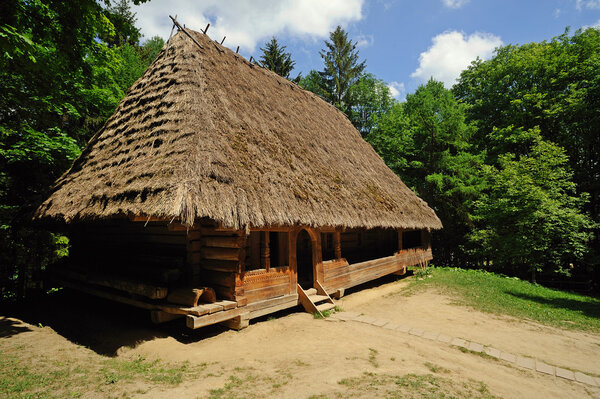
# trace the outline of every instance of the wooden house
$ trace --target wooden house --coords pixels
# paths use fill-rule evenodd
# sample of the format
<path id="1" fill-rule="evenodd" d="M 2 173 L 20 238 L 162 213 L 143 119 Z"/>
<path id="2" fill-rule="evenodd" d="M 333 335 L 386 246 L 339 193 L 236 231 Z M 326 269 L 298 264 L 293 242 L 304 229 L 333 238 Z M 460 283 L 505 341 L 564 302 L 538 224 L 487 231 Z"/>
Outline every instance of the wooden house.
<path id="1" fill-rule="evenodd" d="M 63 285 L 150 310 L 154 321 L 160 322 L 184 315 L 191 329 L 222 322 L 234 328 L 245 327 L 249 319 L 300 304 L 313 313 L 333 307 L 331 296 L 340 297 L 346 289 L 391 273 L 404 273 L 407 266 L 425 263 L 432 259 L 429 231 L 443 227 L 432 209 L 401 182 L 339 110 L 291 82 L 247 60 L 201 33 L 188 30 L 172 37 L 140 79 L 132 86 L 113 114 L 66 173 L 56 183 L 48 199 L 37 209 L 36 218 L 66 228 L 72 245 L 68 262 L 56 271 L 57 278 Z"/>

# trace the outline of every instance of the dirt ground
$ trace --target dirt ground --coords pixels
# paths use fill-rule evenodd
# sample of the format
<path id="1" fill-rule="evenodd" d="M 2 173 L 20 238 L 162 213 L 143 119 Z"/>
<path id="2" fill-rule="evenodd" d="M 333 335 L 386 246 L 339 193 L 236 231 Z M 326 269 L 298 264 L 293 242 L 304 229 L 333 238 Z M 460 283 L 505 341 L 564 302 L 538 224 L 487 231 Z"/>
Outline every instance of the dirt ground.
<path id="1" fill-rule="evenodd" d="M 456 397 L 545 398 L 600 398 L 600 389 L 518 368 L 492 358 L 462 351 L 449 345 L 362 323 L 315 319 L 297 309 L 256 320 L 245 330 L 233 331 L 217 326 L 194 331 L 186 330 L 181 320 L 163 326 L 153 326 L 147 321 L 145 313 L 76 294 L 71 294 L 36 308 L 0 315 L 0 350 L 6 353 L 16 352 L 29 359 L 42 354 L 57 359 L 81 359 L 87 362 L 107 356 L 129 359 L 139 356 L 175 364 L 187 362 L 203 371 L 177 385 L 154 385 L 135 390 L 127 389 L 127 396 L 150 398 L 185 398 L 274 397 L 279 398 L 404 397 L 389 394 L 400 385 L 416 391 L 422 388 L 427 375 L 437 379 L 431 383 L 437 393 L 430 397 L 441 397 L 444 390 Z M 342 309 L 474 341 L 519 355 L 534 357 L 554 365 L 600 376 L 600 335 L 562 330 L 512 318 L 487 314 L 454 304 L 452 299 L 428 290 L 408 297 L 401 294 L 408 281 L 387 278 L 348 294 L 337 303 Z M 418 381 L 397 379 L 412 373 Z M 105 396 L 90 391 L 85 397 Z"/>

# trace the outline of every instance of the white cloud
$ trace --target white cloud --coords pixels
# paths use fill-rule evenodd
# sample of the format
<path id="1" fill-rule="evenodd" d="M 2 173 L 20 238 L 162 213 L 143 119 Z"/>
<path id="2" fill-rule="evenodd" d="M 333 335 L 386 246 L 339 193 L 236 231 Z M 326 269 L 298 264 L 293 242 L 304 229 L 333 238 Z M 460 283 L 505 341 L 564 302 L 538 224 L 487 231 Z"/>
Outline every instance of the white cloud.
<path id="1" fill-rule="evenodd" d="M 219 0 L 180 0 L 176 1 L 154 1 L 135 6 L 134 10 L 137 14 L 137 23 L 146 38 L 158 35 L 167 40 L 172 24 L 169 15 L 177 16 L 179 22 L 194 30 L 204 29 L 208 22 L 212 23 L 207 34 L 218 41 L 227 36 L 225 43 L 232 47 L 239 45 L 242 49 L 253 52 L 258 43 L 274 35 L 286 34 L 302 38 L 313 39 L 327 37 L 337 24 L 343 25 L 362 19 L 363 0 L 329 0 L 325 2 L 318 0 L 256 0 L 252 1 L 238 0 L 223 1 Z"/>
<path id="2" fill-rule="evenodd" d="M 390 93 L 393 98 L 399 99 L 404 98 L 406 91 L 405 86 L 403 82 L 399 83 L 400 82 L 392 81 L 388 86 Z"/>
<path id="3" fill-rule="evenodd" d="M 580 29 L 585 30 L 589 28 L 593 28 L 599 30 L 600 30 L 600 20 L 598 20 L 595 24 L 591 25 L 584 25 L 580 27 L 582 28 Z"/>
<path id="4" fill-rule="evenodd" d="M 468 36 L 464 32 L 452 31 L 447 31 L 432 38 L 432 46 L 426 51 L 420 54 L 419 61 L 419 66 L 410 76 L 419 79 L 424 82 L 428 80 L 432 77 L 444 83 L 446 87 L 452 86 L 462 71 L 474 60 L 478 57 L 485 59 L 490 57 L 493 53 L 494 48 L 502 45 L 503 43 L 500 37 L 487 33 L 481 33 L 477 32 Z"/>
<path id="5" fill-rule="evenodd" d="M 576 0 L 576 9 L 580 11 L 584 8 L 591 9 L 600 9 L 600 0 Z"/>
<path id="6" fill-rule="evenodd" d="M 469 2 L 471 0 L 442 0 L 443 3 L 446 7 L 453 8 L 457 9 L 460 8 Z"/>
<path id="7" fill-rule="evenodd" d="M 555 19 L 559 18 L 560 14 L 561 16 L 562 10 L 560 8 L 556 8 L 553 13 L 553 15 Z"/>
<path id="8" fill-rule="evenodd" d="M 374 44 L 374 39 L 373 35 L 364 35 L 360 34 L 356 39 L 357 47 L 361 48 L 368 47 Z"/>

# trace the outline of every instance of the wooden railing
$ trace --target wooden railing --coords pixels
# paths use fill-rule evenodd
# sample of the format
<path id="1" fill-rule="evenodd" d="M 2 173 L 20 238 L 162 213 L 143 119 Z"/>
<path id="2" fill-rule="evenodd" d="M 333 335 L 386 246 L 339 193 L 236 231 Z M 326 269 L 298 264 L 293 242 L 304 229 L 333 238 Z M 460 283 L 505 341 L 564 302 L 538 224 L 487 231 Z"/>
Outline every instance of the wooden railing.
<path id="1" fill-rule="evenodd" d="M 323 285 L 329 293 L 341 288 L 347 288 L 367 282 L 391 273 L 394 273 L 402 270 L 409 266 L 421 264 L 425 263 L 432 259 L 432 255 L 431 248 L 416 248 L 399 251 L 391 256 L 376 259 L 358 263 L 350 264 L 344 259 L 322 262 L 324 279 Z"/>

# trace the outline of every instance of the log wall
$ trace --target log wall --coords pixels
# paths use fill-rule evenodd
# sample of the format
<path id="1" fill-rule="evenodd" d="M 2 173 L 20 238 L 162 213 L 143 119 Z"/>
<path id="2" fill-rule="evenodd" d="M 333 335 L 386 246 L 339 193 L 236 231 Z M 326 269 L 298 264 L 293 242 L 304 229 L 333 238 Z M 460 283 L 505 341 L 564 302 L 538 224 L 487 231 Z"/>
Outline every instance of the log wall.
<path id="1" fill-rule="evenodd" d="M 89 272 L 95 272 L 105 274 L 114 274 L 143 281 L 171 285 L 175 285 L 185 277 L 186 259 L 186 232 L 169 229 L 168 225 L 164 222 L 153 222 L 145 223 L 122 220 L 108 220 L 100 222 L 73 225 L 69 235 L 71 246 L 69 259 L 72 267 Z"/>
<path id="2" fill-rule="evenodd" d="M 187 250 L 187 262 L 190 278 L 194 286 L 207 286 L 214 289 L 218 298 L 236 301 L 239 306 L 243 306 L 247 303 L 241 278 L 244 263 L 246 256 L 246 236 L 242 230 L 225 230 L 209 225 L 195 227 L 188 233 Z"/>

